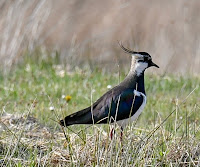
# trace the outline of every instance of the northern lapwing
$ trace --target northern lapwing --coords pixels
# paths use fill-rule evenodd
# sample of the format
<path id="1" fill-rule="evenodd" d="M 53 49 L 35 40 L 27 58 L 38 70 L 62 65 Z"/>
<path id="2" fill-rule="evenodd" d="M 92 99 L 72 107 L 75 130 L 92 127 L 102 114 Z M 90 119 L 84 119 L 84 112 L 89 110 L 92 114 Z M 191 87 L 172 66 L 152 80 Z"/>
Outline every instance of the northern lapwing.
<path id="1" fill-rule="evenodd" d="M 121 83 L 113 88 L 107 92 L 102 96 L 94 103 L 90 106 L 65 117 L 63 120 L 60 120 L 60 124 L 63 126 L 68 126 L 76 124 L 103 124 L 116 122 L 121 128 L 121 139 L 123 134 L 123 128 L 130 122 L 134 121 L 140 115 L 144 108 L 146 103 L 146 97 L 144 81 L 144 73 L 146 69 L 152 66 L 159 68 L 159 66 L 152 62 L 152 58 L 148 53 L 144 52 L 136 52 L 124 47 L 121 43 L 120 46 L 124 51 L 132 56 L 131 67 L 129 73 Z M 113 130 L 112 128 L 110 135 L 112 139 Z"/>

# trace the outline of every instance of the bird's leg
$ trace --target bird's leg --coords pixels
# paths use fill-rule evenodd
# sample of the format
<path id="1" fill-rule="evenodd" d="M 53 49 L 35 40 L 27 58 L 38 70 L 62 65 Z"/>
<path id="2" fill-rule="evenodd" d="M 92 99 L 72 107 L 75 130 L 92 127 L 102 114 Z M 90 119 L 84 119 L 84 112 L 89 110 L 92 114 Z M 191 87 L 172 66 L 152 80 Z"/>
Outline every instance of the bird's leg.
<path id="1" fill-rule="evenodd" d="M 120 135 L 120 139 L 121 147 L 121 151 L 123 154 L 123 141 L 122 143 L 123 137 L 123 127 L 121 127 L 120 130 L 121 130 Z"/>
<path id="2" fill-rule="evenodd" d="M 112 141 L 113 138 L 113 133 L 115 133 L 115 131 L 113 127 L 110 132 L 110 137 Z"/>
<path id="3" fill-rule="evenodd" d="M 123 139 L 123 127 L 121 127 L 120 139 L 121 143 Z"/>

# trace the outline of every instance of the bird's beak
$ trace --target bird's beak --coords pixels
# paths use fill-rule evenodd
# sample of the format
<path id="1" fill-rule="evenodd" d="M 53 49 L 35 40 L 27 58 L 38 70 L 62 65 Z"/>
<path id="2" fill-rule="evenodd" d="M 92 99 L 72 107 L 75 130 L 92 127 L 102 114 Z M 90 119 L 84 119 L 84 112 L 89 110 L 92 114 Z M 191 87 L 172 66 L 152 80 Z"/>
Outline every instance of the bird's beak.
<path id="1" fill-rule="evenodd" d="M 159 68 L 159 66 L 151 61 L 150 66 L 155 66 L 155 67 Z"/>

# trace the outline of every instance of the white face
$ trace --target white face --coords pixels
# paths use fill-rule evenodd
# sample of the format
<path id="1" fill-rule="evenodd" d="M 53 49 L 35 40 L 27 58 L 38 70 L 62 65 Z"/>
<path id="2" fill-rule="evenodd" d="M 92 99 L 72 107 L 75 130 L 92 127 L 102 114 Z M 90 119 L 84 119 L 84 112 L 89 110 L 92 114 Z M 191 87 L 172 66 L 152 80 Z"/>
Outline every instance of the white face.
<path id="1" fill-rule="evenodd" d="M 148 63 L 146 62 L 140 62 L 136 61 L 135 65 L 135 69 L 134 69 L 138 77 L 139 76 L 140 76 L 143 71 L 144 73 L 144 70 L 148 67 Z"/>

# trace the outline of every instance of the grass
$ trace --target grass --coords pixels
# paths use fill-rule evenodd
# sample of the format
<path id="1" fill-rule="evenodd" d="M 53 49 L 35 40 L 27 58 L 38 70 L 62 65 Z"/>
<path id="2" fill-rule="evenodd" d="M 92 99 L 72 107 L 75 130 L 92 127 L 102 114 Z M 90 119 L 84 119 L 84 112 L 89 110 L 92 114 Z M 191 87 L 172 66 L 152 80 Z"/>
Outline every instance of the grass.
<path id="1" fill-rule="evenodd" d="M 199 94 L 200 90 L 199 84 L 200 78 L 188 74 L 187 76 L 177 76 L 169 75 L 163 76 L 147 74 L 145 78 L 145 82 L 147 95 L 147 104 L 144 111 L 136 122 L 126 128 L 124 138 L 121 144 L 118 136 L 120 132 L 117 126 L 115 137 L 111 142 L 109 135 L 109 125 L 96 125 L 89 127 L 82 125 L 71 126 L 70 129 L 65 129 L 66 137 L 62 134 L 64 133 L 56 121 L 71 113 L 88 106 L 108 90 L 107 85 L 116 86 L 119 81 L 119 75 L 117 70 L 111 73 L 99 68 L 90 70 L 89 66 L 81 68 L 61 64 L 56 57 L 38 57 L 42 54 L 37 53 L 37 55 L 29 56 L 19 65 L 13 68 L 12 72 L 6 75 L 0 74 L 1 83 L 0 88 L 0 135 L 0 164 L 7 166 L 60 166 L 64 165 L 73 166 L 165 166 L 191 165 L 190 166 L 200 165 L 200 147 L 199 143 L 200 133 L 200 105 L 199 107 L 200 98 Z M 72 97 L 70 101 L 66 102 L 62 97 L 68 95 Z M 126 71 L 121 70 L 120 76 L 121 80 L 125 77 Z M 55 110 L 50 110 L 51 106 Z"/>

